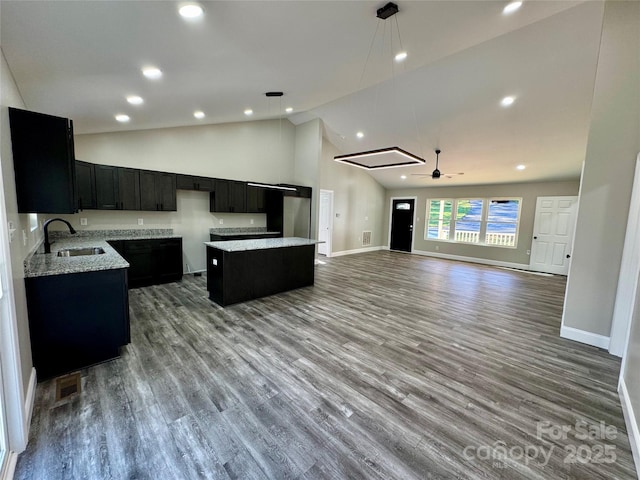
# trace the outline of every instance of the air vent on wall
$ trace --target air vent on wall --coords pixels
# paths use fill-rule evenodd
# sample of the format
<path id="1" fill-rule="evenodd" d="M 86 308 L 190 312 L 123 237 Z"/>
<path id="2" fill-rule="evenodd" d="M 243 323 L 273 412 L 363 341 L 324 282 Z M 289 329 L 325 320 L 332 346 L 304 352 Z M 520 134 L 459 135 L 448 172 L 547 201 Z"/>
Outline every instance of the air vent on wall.
<path id="1" fill-rule="evenodd" d="M 371 244 L 372 231 L 363 231 L 362 236 L 362 246 L 370 246 Z"/>

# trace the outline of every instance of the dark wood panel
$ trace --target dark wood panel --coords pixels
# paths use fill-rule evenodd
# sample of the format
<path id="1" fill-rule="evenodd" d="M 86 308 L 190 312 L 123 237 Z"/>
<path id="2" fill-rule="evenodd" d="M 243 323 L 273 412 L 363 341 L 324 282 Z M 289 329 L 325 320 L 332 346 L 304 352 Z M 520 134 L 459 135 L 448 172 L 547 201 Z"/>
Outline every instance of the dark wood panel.
<path id="1" fill-rule="evenodd" d="M 120 195 L 119 190 L 118 167 L 102 165 L 95 165 L 96 186 L 97 208 L 105 210 L 112 210 L 119 209 Z"/>
<path id="2" fill-rule="evenodd" d="M 96 195 L 95 172 L 95 167 L 93 164 L 81 161 L 75 161 L 76 175 L 76 179 L 78 202 L 78 210 L 89 209 L 96 209 L 97 205 Z"/>
<path id="3" fill-rule="evenodd" d="M 130 290 L 132 340 L 119 359 L 83 371 L 83 394 L 56 404 L 53 381 L 38 384 L 29 445 L 18 461 L 15 479 L 102 478 L 235 478 L 474 479 L 637 479 L 617 391 L 620 360 L 599 349 L 559 338 L 565 279 L 391 252 L 372 253 L 325 259 L 326 264 L 316 266 L 315 285 L 224 308 L 208 301 L 205 277 L 186 276 L 183 282 Z M 603 442 L 615 446 L 616 460 L 612 463 L 565 464 L 566 447 L 604 443 L 597 441 L 578 441 L 574 435 L 556 441 L 536 438 L 537 421 L 562 426 L 581 420 L 596 428 L 601 420 L 617 429 L 617 438 Z M 501 440 L 509 447 L 541 446 L 554 448 L 545 467 L 539 459 L 516 458 L 506 462 L 467 458 L 465 447 L 492 446 Z"/>
<path id="4" fill-rule="evenodd" d="M 140 210 L 140 177 L 139 170 L 119 167 L 118 170 L 118 187 L 119 193 L 120 209 L 127 210 Z"/>

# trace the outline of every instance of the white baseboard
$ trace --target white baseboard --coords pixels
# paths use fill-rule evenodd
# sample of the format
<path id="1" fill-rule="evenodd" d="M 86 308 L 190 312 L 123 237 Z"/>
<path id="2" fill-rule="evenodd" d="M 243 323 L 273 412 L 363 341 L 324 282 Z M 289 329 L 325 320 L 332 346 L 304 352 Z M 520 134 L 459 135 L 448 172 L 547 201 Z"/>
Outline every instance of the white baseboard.
<path id="1" fill-rule="evenodd" d="M 506 262 L 480 258 L 463 256 L 427 251 L 413 250 L 411 253 L 419 255 L 452 260 L 481 264 L 486 265 L 519 269 L 524 270 L 529 270 L 530 268 L 528 264 L 521 264 L 510 262 Z"/>
<path id="2" fill-rule="evenodd" d="M 354 254 L 363 253 L 382 250 L 386 248 L 385 247 L 379 246 L 375 246 L 373 247 L 366 247 L 357 249 L 335 252 L 331 252 L 331 257 L 336 257 Z"/>
<path id="3" fill-rule="evenodd" d="M 637 419 L 631 403 L 624 379 L 621 378 L 618 391 L 621 402 L 626 427 L 638 477 L 640 480 L 640 431 L 638 427 Z"/>
<path id="4" fill-rule="evenodd" d="M 590 332 L 562 325 L 560 332 L 561 337 L 608 350 L 610 342 L 610 337 L 608 337 Z"/>
<path id="5" fill-rule="evenodd" d="M 26 440 L 28 440 L 29 431 L 32 417 L 35 400 L 35 396 L 37 383 L 37 378 L 36 369 L 32 368 L 30 376 L 29 383 L 25 400 L 24 410 L 26 414 L 25 423 Z"/>
<path id="6" fill-rule="evenodd" d="M 14 478 L 15 470 L 17 463 L 18 454 L 14 452 L 10 451 L 7 455 L 7 462 L 4 469 L 0 473 L 0 480 L 11 480 Z"/>

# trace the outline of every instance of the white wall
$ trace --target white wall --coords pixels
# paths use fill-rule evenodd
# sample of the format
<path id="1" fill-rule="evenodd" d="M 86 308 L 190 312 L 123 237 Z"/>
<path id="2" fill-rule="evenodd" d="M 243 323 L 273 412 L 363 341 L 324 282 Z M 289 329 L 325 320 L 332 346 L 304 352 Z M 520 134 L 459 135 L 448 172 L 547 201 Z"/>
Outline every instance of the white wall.
<path id="1" fill-rule="evenodd" d="M 311 212 L 311 221 L 310 238 L 317 238 L 317 222 L 319 190 L 318 185 L 319 168 L 322 146 L 322 123 L 320 119 L 314 119 L 296 127 L 295 151 L 294 172 L 295 183 L 305 186 L 312 187 Z"/>
<path id="2" fill-rule="evenodd" d="M 383 219 L 384 215 L 385 189 L 364 170 L 333 161 L 334 156 L 343 153 L 327 140 L 323 139 L 319 188 L 334 191 L 334 209 L 332 243 L 332 252 L 340 252 L 354 250 L 362 248 L 362 231 L 372 231 L 372 241 L 371 246 L 384 246 Z"/>
<path id="3" fill-rule="evenodd" d="M 23 392 L 26 395 L 33 366 L 31 352 L 24 280 L 24 269 L 23 262 L 28 253 L 33 250 L 42 239 L 42 234 L 40 228 L 30 232 L 28 215 L 18 213 L 13 160 L 8 114 L 8 107 L 26 108 L 24 102 L 18 90 L 3 53 L 2 54 L 0 73 L 0 123 L 1 145 L 0 155 L 7 219 L 16 229 L 10 244 L 11 267 L 15 300 Z"/>
<path id="4" fill-rule="evenodd" d="M 287 120 L 266 120 L 261 121 L 120 132 L 76 136 L 75 141 L 76 158 L 93 163 L 121 166 L 239 180 L 248 180 L 271 183 L 293 182 L 293 165 L 295 138 L 295 127 Z"/>
<path id="5" fill-rule="evenodd" d="M 602 37 L 598 62 L 586 156 L 583 172 L 572 262 L 569 273 L 563 321 L 562 325 L 609 338 L 626 228 L 636 156 L 640 150 L 640 3 L 609 1 L 605 6 Z"/>

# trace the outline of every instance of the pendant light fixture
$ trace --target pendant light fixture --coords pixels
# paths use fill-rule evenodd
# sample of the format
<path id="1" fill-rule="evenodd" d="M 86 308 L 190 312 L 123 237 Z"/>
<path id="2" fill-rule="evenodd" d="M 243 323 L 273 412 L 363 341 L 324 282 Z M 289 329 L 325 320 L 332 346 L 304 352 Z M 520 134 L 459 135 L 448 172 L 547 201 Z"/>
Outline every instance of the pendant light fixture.
<path id="1" fill-rule="evenodd" d="M 343 163 L 365 169 L 371 170 L 420 165 L 426 163 L 423 158 L 397 146 L 364 151 L 347 154 L 334 156 L 334 160 Z M 391 2 L 376 11 L 376 15 L 379 21 L 385 22 L 399 12 L 398 6 Z M 400 62 L 407 58 L 407 52 L 403 50 L 397 18 L 394 18 L 400 45 L 400 52 L 394 55 L 395 62 Z M 371 54 L 371 48 L 366 60 L 361 78 L 361 82 Z M 393 26 L 394 22 L 390 20 L 391 26 L 391 37 L 393 37 Z M 375 43 L 375 39 L 378 33 L 377 27 L 371 46 Z M 396 76 L 392 67 L 392 77 Z M 359 139 L 364 136 L 358 135 Z"/>

